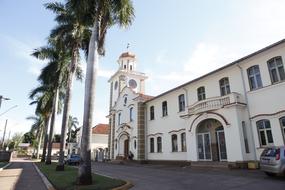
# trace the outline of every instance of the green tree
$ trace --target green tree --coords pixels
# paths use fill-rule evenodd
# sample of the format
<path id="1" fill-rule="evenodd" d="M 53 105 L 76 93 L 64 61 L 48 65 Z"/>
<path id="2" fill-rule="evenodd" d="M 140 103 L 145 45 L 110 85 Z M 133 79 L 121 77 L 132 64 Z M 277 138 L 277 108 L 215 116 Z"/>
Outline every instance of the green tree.
<path id="1" fill-rule="evenodd" d="M 40 145 L 41 147 L 43 133 L 45 125 L 44 124 L 44 117 L 39 114 L 35 116 L 30 116 L 25 119 L 31 120 L 35 121 L 34 122 L 31 127 L 30 132 L 31 133 L 35 135 L 35 139 L 33 143 L 34 148 L 34 152 L 36 152 L 36 156 L 37 160 L 39 157 Z"/>
<path id="2" fill-rule="evenodd" d="M 75 142 L 76 136 L 77 130 L 78 132 L 77 128 L 79 124 L 77 117 L 69 116 L 68 123 L 68 128 L 69 132 L 68 133 L 68 137 L 67 142 Z M 72 130 L 73 129 L 75 130 Z"/>
<path id="3" fill-rule="evenodd" d="M 52 106 L 51 119 L 49 135 L 48 140 L 48 151 L 46 159 L 46 164 L 51 164 L 51 159 L 52 143 L 56 114 L 61 111 L 57 108 L 61 108 L 59 99 L 62 100 L 64 96 L 64 88 L 66 81 L 66 76 L 68 65 L 69 60 L 70 62 L 70 55 L 68 51 L 64 46 L 62 41 L 56 41 L 50 38 L 48 47 L 43 47 L 35 50 L 32 55 L 39 59 L 44 60 L 48 60 L 47 66 L 43 68 L 39 78 L 42 84 L 46 91 L 50 93 L 50 98 L 52 98 Z"/>
<path id="4" fill-rule="evenodd" d="M 89 42 L 85 85 L 84 110 L 81 147 L 81 161 L 78 172 L 78 184 L 92 184 L 91 163 L 91 153 L 90 140 L 91 128 L 93 125 L 93 114 L 95 98 L 95 89 L 99 56 L 103 56 L 105 52 L 104 44 L 107 31 L 111 26 L 118 25 L 123 28 L 131 25 L 134 15 L 134 9 L 131 0 L 83 0 L 79 1 L 75 0 L 67 0 L 67 7 L 72 11 L 79 15 L 78 18 L 81 18 L 82 23 L 90 24 L 92 31 L 91 37 Z"/>
<path id="5" fill-rule="evenodd" d="M 71 104 L 71 95 L 72 95 L 71 91 L 73 84 L 73 77 L 77 70 L 77 79 L 82 79 L 81 69 L 79 69 L 79 63 L 80 55 L 79 53 L 80 49 L 86 49 L 87 44 L 89 40 L 91 32 L 90 29 L 80 22 L 80 20 L 74 12 L 68 10 L 64 4 L 56 2 L 52 2 L 54 3 L 49 3 L 45 4 L 46 8 L 52 11 L 56 14 L 55 21 L 57 21 L 57 25 L 51 32 L 50 36 L 56 40 L 60 40 L 64 42 L 66 48 L 70 49 L 71 62 L 68 69 L 67 74 L 66 92 L 65 95 L 64 106 L 62 119 L 61 134 L 60 153 L 59 158 L 58 165 L 55 169 L 60 171 L 64 169 L 64 155 L 66 134 L 66 130 L 68 126 L 68 120 Z"/>

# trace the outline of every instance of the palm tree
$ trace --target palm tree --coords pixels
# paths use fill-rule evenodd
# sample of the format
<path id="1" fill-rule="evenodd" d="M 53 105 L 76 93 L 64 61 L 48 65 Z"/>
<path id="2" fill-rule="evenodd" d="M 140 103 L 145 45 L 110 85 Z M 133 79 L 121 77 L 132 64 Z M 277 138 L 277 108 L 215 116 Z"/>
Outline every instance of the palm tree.
<path id="1" fill-rule="evenodd" d="M 74 132 L 76 131 L 77 127 L 79 124 L 77 117 L 75 117 L 69 116 L 68 122 L 68 126 L 69 132 L 68 142 L 72 142 L 71 141 L 72 128 L 74 128 Z"/>
<path id="2" fill-rule="evenodd" d="M 77 79 L 82 79 L 82 72 L 79 66 L 78 68 L 80 55 L 79 52 L 80 49 L 84 48 L 89 40 L 91 32 L 87 27 L 79 22 L 80 21 L 72 11 L 68 11 L 65 5 L 61 3 L 56 2 L 50 3 L 45 4 L 46 8 L 53 11 L 56 15 L 55 19 L 58 24 L 52 31 L 50 36 L 56 40 L 60 40 L 64 42 L 66 48 L 70 49 L 71 57 L 71 62 L 68 69 L 67 76 L 66 92 L 65 94 L 64 107 L 63 111 L 61 133 L 60 152 L 58 165 L 55 170 L 61 171 L 64 170 L 64 160 L 66 132 L 68 125 L 68 120 L 71 104 L 71 95 L 72 95 L 71 91 L 73 84 L 73 77 L 76 71 L 77 73 Z"/>
<path id="3" fill-rule="evenodd" d="M 46 85 L 42 85 L 42 86 L 36 88 L 32 90 L 29 97 L 34 101 L 29 104 L 31 105 L 36 104 L 36 108 L 35 113 L 36 115 L 40 115 L 43 117 L 44 123 L 44 128 L 43 133 L 44 139 L 43 150 L 42 155 L 41 162 L 45 162 L 46 155 L 46 151 L 48 140 L 48 130 L 50 118 L 52 110 L 52 100 L 53 102 L 52 94 L 48 87 Z"/>
<path id="4" fill-rule="evenodd" d="M 34 134 L 35 134 L 37 145 L 36 155 L 36 159 L 40 158 L 39 157 L 39 153 L 42 140 L 42 138 L 44 127 L 44 118 L 39 114 L 35 116 L 30 116 L 25 119 L 31 120 L 35 121 L 34 122 L 31 127 L 31 128 L 30 132 Z"/>
<path id="5" fill-rule="evenodd" d="M 117 24 L 121 27 L 126 27 L 130 25 L 134 17 L 134 9 L 131 0 L 83 0 L 79 1 L 75 0 L 68 0 L 66 5 L 72 9 L 75 13 L 80 15 L 79 18 L 84 18 L 91 22 L 92 32 L 91 37 L 89 43 L 88 51 L 86 75 L 85 86 L 84 109 L 83 124 L 82 130 L 81 153 L 81 161 L 78 172 L 78 184 L 92 184 L 91 163 L 91 153 L 90 140 L 91 128 L 93 125 L 93 114 L 95 98 L 95 89 L 97 73 L 97 69 L 99 60 L 99 56 L 103 56 L 105 53 L 104 45 L 106 33 L 109 28 Z"/>
<path id="6" fill-rule="evenodd" d="M 40 48 L 35 50 L 35 51 L 32 55 L 40 59 L 44 60 L 48 60 L 49 62 L 46 67 L 43 68 L 40 76 L 39 77 L 43 83 L 43 84 L 47 86 L 48 90 L 51 92 L 53 101 L 52 102 L 52 110 L 50 127 L 48 143 L 48 152 L 47 157 L 45 163 L 47 164 L 51 164 L 52 138 L 53 139 L 54 128 L 56 115 L 58 113 L 59 97 L 61 92 L 61 101 L 64 94 L 64 87 L 66 83 L 66 76 L 68 63 L 70 60 L 69 53 L 64 47 L 62 42 L 51 39 L 49 42 L 49 46 Z"/>

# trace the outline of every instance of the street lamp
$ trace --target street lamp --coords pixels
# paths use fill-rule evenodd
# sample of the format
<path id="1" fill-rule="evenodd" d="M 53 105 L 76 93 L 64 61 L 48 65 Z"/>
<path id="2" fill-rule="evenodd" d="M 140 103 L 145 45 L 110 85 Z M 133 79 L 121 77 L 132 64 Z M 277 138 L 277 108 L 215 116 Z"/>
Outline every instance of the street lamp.
<path id="1" fill-rule="evenodd" d="M 10 98 L 2 97 L 4 96 L 0 95 L 0 107 L 1 109 L 2 100 L 10 100 Z"/>

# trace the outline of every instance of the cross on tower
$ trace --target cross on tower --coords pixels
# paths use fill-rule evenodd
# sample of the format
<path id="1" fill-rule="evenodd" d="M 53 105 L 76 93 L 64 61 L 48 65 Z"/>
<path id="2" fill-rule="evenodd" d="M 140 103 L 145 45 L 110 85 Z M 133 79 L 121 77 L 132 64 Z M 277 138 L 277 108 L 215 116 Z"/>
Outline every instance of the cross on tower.
<path id="1" fill-rule="evenodd" d="M 128 51 L 130 47 L 130 43 L 127 43 L 127 51 Z"/>

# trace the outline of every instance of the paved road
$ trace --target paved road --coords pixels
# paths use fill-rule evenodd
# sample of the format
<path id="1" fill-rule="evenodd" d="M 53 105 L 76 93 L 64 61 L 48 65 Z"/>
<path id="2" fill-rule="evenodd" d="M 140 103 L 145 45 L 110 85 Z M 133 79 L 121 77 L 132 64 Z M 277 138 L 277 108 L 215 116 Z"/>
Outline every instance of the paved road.
<path id="1" fill-rule="evenodd" d="M 157 190 L 161 189 L 166 190 L 189 190 L 187 189 L 196 190 L 210 190 L 214 189 L 219 190 L 264 190 L 285 190 L 285 177 L 270 178 L 261 172 L 256 170 L 238 170 L 216 169 L 187 168 L 153 165 L 119 165 L 104 163 L 96 163 L 92 163 L 92 170 L 93 172 L 117 178 L 125 179 L 130 181 L 135 185 L 131 190 Z"/>
<path id="2" fill-rule="evenodd" d="M 41 178 L 38 174 L 30 160 L 20 159 L 18 160 L 13 160 L 11 165 L 7 168 L 2 171 L 0 171 L 0 189 L 3 190 L 47 190 Z"/>

